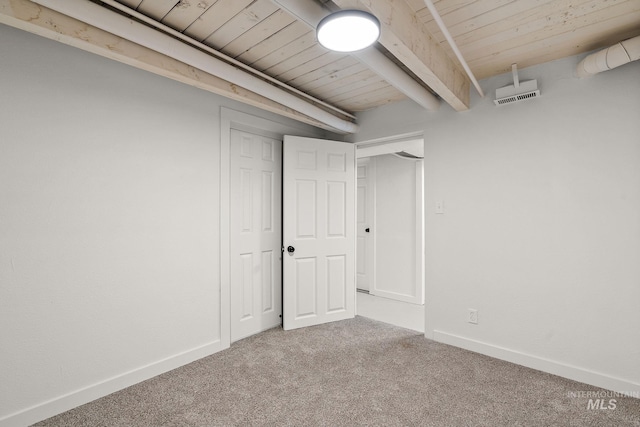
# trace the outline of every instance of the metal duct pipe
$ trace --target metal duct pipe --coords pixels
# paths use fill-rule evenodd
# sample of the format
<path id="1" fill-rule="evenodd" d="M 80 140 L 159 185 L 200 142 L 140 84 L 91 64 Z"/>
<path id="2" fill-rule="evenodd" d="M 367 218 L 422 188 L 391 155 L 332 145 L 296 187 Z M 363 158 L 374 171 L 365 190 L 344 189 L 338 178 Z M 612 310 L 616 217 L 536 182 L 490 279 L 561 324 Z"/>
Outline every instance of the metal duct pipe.
<path id="1" fill-rule="evenodd" d="M 435 111 L 439 109 L 440 103 L 439 99 L 410 77 L 388 58 L 378 50 L 369 48 L 351 54 L 405 95 L 426 109 L 431 111 Z M 331 13 L 318 3 L 314 1 L 288 0 L 272 0 L 272 2 L 299 19 L 311 28 L 315 30 L 319 22 L 325 17 Z"/>
<path id="2" fill-rule="evenodd" d="M 589 55 L 580 62 L 577 67 L 577 75 L 581 78 L 586 77 L 615 68 L 633 61 L 640 59 L 640 35 L 636 37 L 620 42 L 610 47 Z"/>
<path id="3" fill-rule="evenodd" d="M 115 0 L 99 0 L 101 3 L 106 4 L 156 28 L 197 48 L 213 55 L 225 62 L 243 69 L 252 74 L 260 78 L 271 82 L 290 92 L 310 100 L 314 103 L 319 104 L 352 119 L 356 118 L 354 115 L 325 102 L 284 83 L 237 60 L 174 29 L 139 12 Z"/>
<path id="4" fill-rule="evenodd" d="M 356 124 L 340 118 L 290 93 L 276 87 L 250 74 L 224 62 L 167 35 L 120 15 L 94 3 L 84 0 L 66 0 L 62 3 L 58 0 L 32 0 L 36 3 L 101 29 L 168 56 L 221 78 L 229 82 L 266 97 L 323 123 L 341 133 L 356 133 L 360 127 Z"/>
<path id="5" fill-rule="evenodd" d="M 485 96 L 478 82 L 463 56 L 436 8 L 431 0 L 424 0 L 425 5 L 426 5 L 433 17 L 459 61 L 481 97 Z"/>

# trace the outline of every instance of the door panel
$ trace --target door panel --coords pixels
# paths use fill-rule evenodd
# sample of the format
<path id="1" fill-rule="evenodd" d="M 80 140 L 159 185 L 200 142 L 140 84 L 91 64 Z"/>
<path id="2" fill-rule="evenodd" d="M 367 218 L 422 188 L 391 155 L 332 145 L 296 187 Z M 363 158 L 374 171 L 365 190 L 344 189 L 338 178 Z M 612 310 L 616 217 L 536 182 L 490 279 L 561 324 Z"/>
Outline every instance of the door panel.
<path id="1" fill-rule="evenodd" d="M 282 141 L 232 129 L 230 153 L 231 163 L 231 207 L 230 230 L 231 266 L 230 276 L 231 284 L 231 341 L 235 341 L 278 325 L 281 321 L 281 250 L 281 157 Z"/>
<path id="2" fill-rule="evenodd" d="M 327 305 L 328 313 L 343 311 L 347 309 L 346 298 L 346 260 L 346 256 L 341 255 L 327 257 L 328 297 Z"/>
<path id="3" fill-rule="evenodd" d="M 317 293 L 317 258 L 299 258 L 294 260 L 295 276 L 296 283 L 295 290 L 295 318 L 298 319 L 313 316 L 317 316 L 318 312 L 316 299 Z"/>
<path id="4" fill-rule="evenodd" d="M 355 317 L 355 150 L 352 144 L 314 139 L 284 136 L 283 189 L 283 242 L 286 249 L 283 256 L 284 292 L 284 329 L 291 329 Z M 290 246 L 294 251 L 288 252 Z"/>
<path id="5" fill-rule="evenodd" d="M 356 250 L 357 262 L 357 288 L 372 292 L 375 287 L 375 267 L 374 262 L 375 256 L 374 252 L 375 246 L 375 205 L 374 196 L 375 158 L 359 158 L 357 162 L 357 246 Z"/>
<path id="6" fill-rule="evenodd" d="M 275 269 L 279 270 L 279 259 L 276 267 L 275 256 L 274 254 L 280 254 L 276 251 L 270 250 L 262 252 L 262 313 L 271 313 L 275 308 L 275 291 L 276 287 L 280 288 L 280 283 L 275 283 L 274 278 L 274 271 Z"/>
<path id="7" fill-rule="evenodd" d="M 317 195 L 317 185 L 316 181 L 310 180 L 295 180 L 296 198 L 298 206 L 295 207 L 296 234 L 295 235 L 296 239 L 316 239 L 317 222 L 316 215 L 317 209 L 316 205 Z"/>

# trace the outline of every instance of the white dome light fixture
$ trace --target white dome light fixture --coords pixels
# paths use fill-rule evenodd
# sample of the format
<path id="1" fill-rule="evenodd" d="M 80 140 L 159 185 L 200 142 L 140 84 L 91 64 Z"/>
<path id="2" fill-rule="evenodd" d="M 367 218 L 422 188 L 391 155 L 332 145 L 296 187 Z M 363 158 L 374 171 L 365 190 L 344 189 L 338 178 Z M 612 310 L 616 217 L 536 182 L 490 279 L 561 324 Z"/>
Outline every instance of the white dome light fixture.
<path id="1" fill-rule="evenodd" d="M 380 33 L 380 24 L 377 18 L 369 13 L 359 10 L 342 10 L 331 14 L 322 19 L 318 25 L 317 30 L 317 38 L 319 43 L 326 48 L 333 51 L 342 52 L 352 52 L 360 50 L 370 46 L 378 40 Z"/>

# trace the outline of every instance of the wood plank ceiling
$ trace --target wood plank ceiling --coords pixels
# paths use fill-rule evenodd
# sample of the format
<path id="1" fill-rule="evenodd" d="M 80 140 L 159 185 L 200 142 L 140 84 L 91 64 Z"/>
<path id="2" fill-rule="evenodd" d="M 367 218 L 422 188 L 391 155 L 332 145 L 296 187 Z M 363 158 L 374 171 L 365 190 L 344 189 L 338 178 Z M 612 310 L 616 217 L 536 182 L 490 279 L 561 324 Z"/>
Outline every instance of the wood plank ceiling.
<path id="1" fill-rule="evenodd" d="M 268 0 L 118 0 L 123 4 L 144 14 L 262 72 L 340 108 L 352 112 L 360 111 L 403 99 L 404 95 L 352 56 L 328 51 L 317 43 L 314 30 Z"/>
<path id="2" fill-rule="evenodd" d="M 355 56 L 327 51 L 316 42 L 315 30 L 270 0 L 116 0 L 121 4 L 276 79 L 349 113 L 354 113 L 405 99 L 406 95 Z M 604 47 L 640 34 L 640 0 L 441 0 L 433 2 L 477 79 L 482 79 L 510 71 L 512 62 L 522 68 Z M 381 20 L 383 33 L 377 48 L 404 68 L 415 79 L 460 111 L 468 107 L 469 81 L 423 0 L 314 0 L 330 10 L 354 8 L 370 11 Z M 91 0 L 108 7 L 102 0 Z"/>

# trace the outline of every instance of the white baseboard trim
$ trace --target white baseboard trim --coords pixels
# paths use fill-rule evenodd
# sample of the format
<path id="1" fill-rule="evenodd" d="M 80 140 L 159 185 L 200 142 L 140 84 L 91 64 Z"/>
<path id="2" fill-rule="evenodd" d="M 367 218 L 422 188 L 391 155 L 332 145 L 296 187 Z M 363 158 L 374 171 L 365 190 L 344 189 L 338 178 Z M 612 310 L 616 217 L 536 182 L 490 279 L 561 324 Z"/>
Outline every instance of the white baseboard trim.
<path id="1" fill-rule="evenodd" d="M 433 337 L 435 341 L 461 348 L 548 373 L 593 386 L 626 394 L 636 397 L 640 396 L 640 384 L 614 377 L 604 374 L 544 358 L 497 346 L 448 333 L 442 331 L 434 330 Z"/>
<path id="2" fill-rule="evenodd" d="M 424 304 L 414 296 L 403 294 L 387 291 L 374 289 L 369 291 L 369 294 L 375 296 L 389 299 L 397 301 L 409 303 L 419 305 Z"/>
<path id="3" fill-rule="evenodd" d="M 70 393 L 58 397 L 4 417 L 0 419 L 0 427 L 18 427 L 30 425 L 110 394 L 197 360 L 215 353 L 227 348 L 222 341 L 218 340 L 147 365 L 121 374 Z"/>

